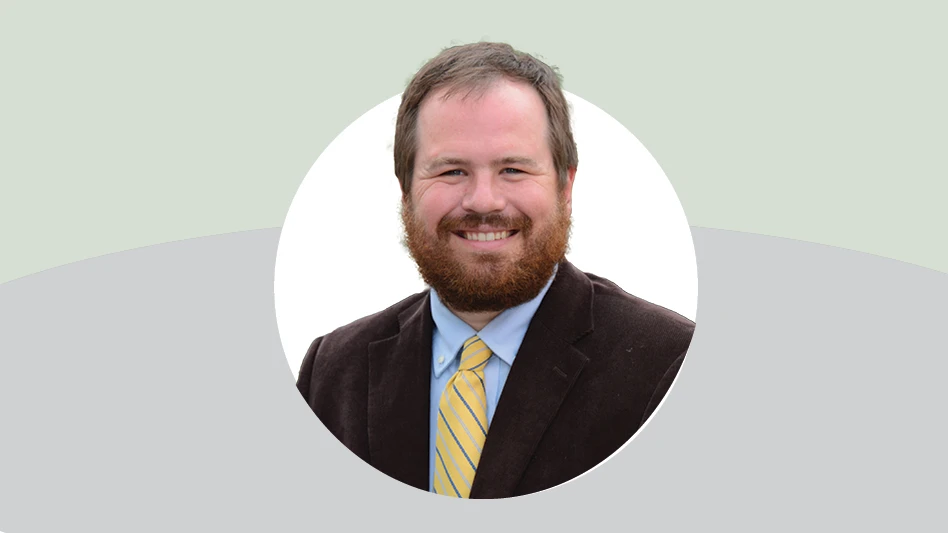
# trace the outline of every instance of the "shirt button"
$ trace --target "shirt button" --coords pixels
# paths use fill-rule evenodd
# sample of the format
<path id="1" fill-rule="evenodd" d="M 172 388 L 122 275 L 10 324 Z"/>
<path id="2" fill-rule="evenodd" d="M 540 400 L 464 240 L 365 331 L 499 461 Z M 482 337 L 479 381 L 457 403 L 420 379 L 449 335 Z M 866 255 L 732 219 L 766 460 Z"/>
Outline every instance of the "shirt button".
<path id="1" fill-rule="evenodd" d="M 438 357 L 438 364 L 442 364 L 444 361 L 444 356 L 442 355 Z"/>

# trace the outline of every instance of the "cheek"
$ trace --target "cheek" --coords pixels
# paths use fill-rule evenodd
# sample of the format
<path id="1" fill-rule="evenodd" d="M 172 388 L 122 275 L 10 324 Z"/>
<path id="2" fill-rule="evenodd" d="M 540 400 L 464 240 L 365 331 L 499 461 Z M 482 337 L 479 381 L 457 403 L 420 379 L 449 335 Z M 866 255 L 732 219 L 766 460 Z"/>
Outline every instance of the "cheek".
<path id="1" fill-rule="evenodd" d="M 415 218 L 425 230 L 426 232 L 431 233 L 435 232 L 438 224 L 444 215 L 443 211 L 430 204 L 422 203 L 414 205 L 413 214 Z"/>
<path id="2" fill-rule="evenodd" d="M 557 200 L 554 198 L 538 197 L 521 197 L 510 203 L 515 210 L 533 220 L 534 224 L 542 224 L 552 220 L 557 213 Z"/>
<path id="3" fill-rule="evenodd" d="M 435 184 L 431 187 L 419 188 L 414 197 L 415 212 L 425 223 L 427 228 L 434 228 L 442 218 L 456 210 L 460 204 L 459 188 Z"/>
<path id="4" fill-rule="evenodd" d="M 509 205 L 524 214 L 532 218 L 543 218 L 555 212 L 556 205 L 561 200 L 552 178 L 548 179 L 533 179 L 509 184 L 508 188 L 504 191 Z"/>

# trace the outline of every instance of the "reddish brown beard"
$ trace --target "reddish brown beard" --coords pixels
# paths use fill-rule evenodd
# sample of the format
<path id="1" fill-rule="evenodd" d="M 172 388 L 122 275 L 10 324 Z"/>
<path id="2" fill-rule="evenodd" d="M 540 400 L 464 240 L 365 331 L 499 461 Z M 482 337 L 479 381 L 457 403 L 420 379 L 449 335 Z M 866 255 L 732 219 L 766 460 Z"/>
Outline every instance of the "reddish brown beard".
<path id="1" fill-rule="evenodd" d="M 483 215 L 470 214 L 460 218 L 444 218 L 439 222 L 435 236 L 427 235 L 423 222 L 416 218 L 410 201 L 403 202 L 401 213 L 404 230 L 403 242 L 416 263 L 422 279 L 437 291 L 439 298 L 452 310 L 464 312 L 495 312 L 519 305 L 537 296 L 551 276 L 555 265 L 563 259 L 568 248 L 571 221 L 565 210 L 565 204 L 561 198 L 552 222 L 547 229 L 538 234 L 531 219 L 525 216 L 514 218 L 503 217 L 497 214 Z M 497 253 L 485 252 L 477 255 L 474 263 L 464 263 L 458 260 L 449 244 L 454 232 L 463 227 L 474 227 L 480 225 L 487 225 L 500 228 L 518 228 L 524 244 L 521 258 L 508 259 Z"/>

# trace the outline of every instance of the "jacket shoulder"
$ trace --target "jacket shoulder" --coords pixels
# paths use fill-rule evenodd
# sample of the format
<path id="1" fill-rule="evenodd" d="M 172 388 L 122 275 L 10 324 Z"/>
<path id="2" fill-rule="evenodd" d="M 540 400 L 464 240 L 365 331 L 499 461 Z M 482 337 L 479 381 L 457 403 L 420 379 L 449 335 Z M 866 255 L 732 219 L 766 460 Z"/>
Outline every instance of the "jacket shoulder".
<path id="1" fill-rule="evenodd" d="M 421 303 L 427 295 L 427 290 L 410 296 L 395 304 L 383 310 L 359 319 L 338 328 L 323 337 L 323 349 L 335 351 L 361 347 L 365 347 L 371 342 L 396 335 L 399 330 L 399 316 L 403 311 Z"/>
<path id="2" fill-rule="evenodd" d="M 399 332 L 399 315 L 409 309 L 423 304 L 426 300 L 424 292 L 409 297 L 386 309 L 355 321 L 313 341 L 303 360 L 297 383 L 297 388 L 307 403 L 326 428 L 352 451 L 364 460 L 369 461 L 367 424 L 369 379 L 368 374 L 368 347 L 372 342 L 394 336 Z"/>
<path id="3" fill-rule="evenodd" d="M 594 339 L 590 339 L 589 350 L 599 360 L 596 365 L 606 381 L 617 378 L 622 385 L 617 395 L 625 395 L 627 405 L 636 406 L 627 413 L 629 420 L 638 420 L 640 426 L 653 413 L 670 388 L 681 367 L 694 333 L 695 323 L 673 311 L 628 293 L 609 280 L 592 274 L 585 274 L 593 285 L 594 303 Z M 601 388 L 609 388 L 605 383 Z"/>
<path id="4" fill-rule="evenodd" d="M 304 396 L 308 396 L 311 386 L 316 385 L 316 381 L 325 382 L 341 379 L 363 367 L 360 361 L 364 360 L 369 344 L 375 341 L 391 337 L 399 333 L 399 315 L 406 310 L 424 302 L 427 295 L 427 290 L 408 297 L 386 309 L 359 319 L 340 327 L 325 335 L 317 338 L 312 342 L 305 356 L 299 372 L 298 387 Z"/>
<path id="5" fill-rule="evenodd" d="M 660 339 L 667 343 L 681 345 L 681 351 L 686 350 L 694 331 L 695 323 L 689 319 L 671 310 L 628 293 L 610 280 L 594 274 L 584 273 L 592 284 L 595 301 L 595 319 L 597 331 L 601 326 L 607 331 L 620 332 L 626 334 L 634 333 L 642 340 L 651 339 L 656 341 Z"/>

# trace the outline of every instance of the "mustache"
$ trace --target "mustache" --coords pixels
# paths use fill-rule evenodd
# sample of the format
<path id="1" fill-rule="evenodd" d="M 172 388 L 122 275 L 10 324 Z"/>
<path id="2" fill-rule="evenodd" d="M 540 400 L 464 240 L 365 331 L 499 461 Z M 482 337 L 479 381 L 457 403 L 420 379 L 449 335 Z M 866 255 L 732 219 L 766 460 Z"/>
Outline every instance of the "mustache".
<path id="1" fill-rule="evenodd" d="M 516 229 L 525 233 L 529 232 L 533 225 L 532 220 L 525 215 L 521 215 L 514 217 L 505 216 L 497 213 L 481 214 L 470 213 L 459 217 L 445 217 L 440 220 L 437 229 L 439 234 L 453 233 L 466 228 L 478 227 L 485 226 L 500 229 Z"/>

